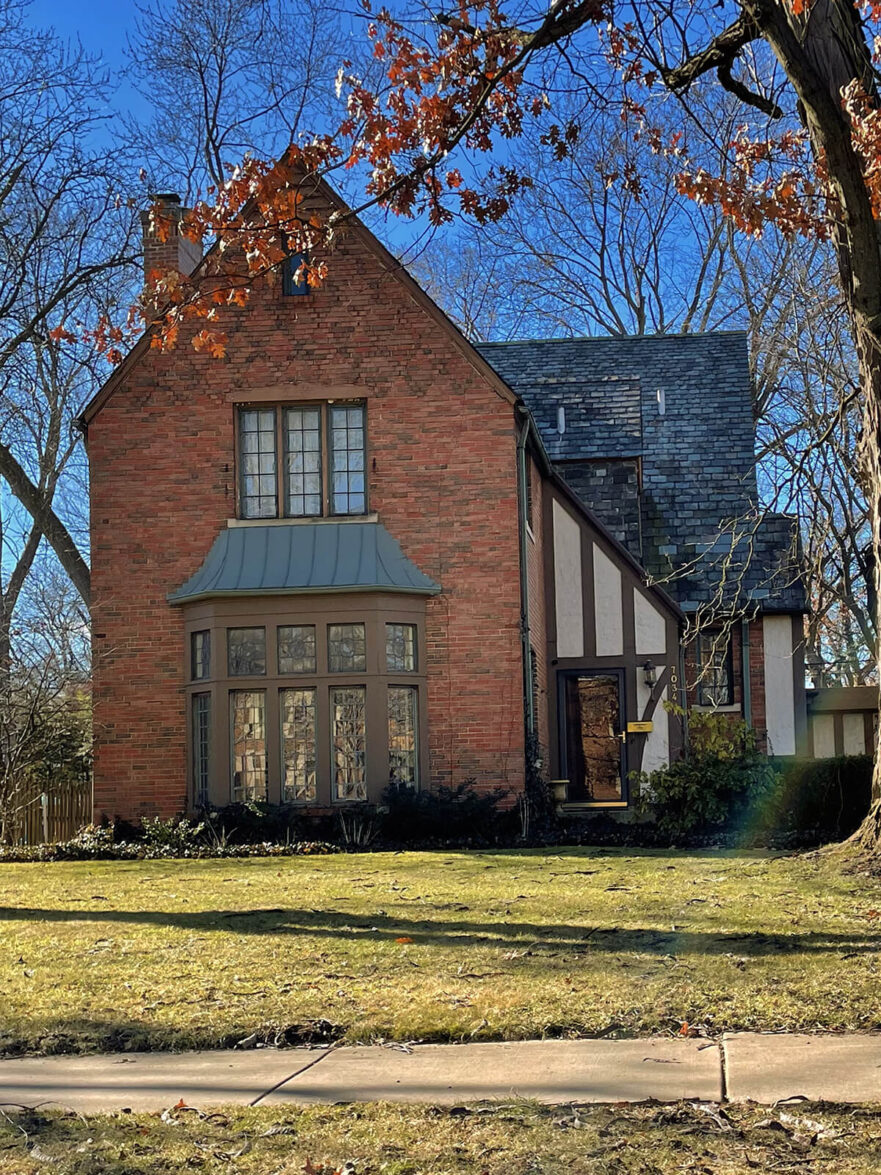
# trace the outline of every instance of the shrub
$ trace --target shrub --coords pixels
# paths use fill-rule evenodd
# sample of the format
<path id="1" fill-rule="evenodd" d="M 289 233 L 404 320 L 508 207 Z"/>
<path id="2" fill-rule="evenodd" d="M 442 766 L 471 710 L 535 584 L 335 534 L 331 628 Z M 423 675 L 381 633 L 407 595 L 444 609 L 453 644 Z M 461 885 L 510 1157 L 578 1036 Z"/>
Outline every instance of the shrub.
<path id="1" fill-rule="evenodd" d="M 391 784 L 384 794 L 383 805 L 387 809 L 382 828 L 382 840 L 398 844 L 429 844 L 459 842 L 467 845 L 492 843 L 516 835 L 519 818 L 515 808 L 502 809 L 501 805 L 507 794 L 505 790 L 479 791 L 474 786 L 474 781 L 467 781 L 454 788 L 441 787 L 430 791 L 416 791 L 404 785 Z"/>
<path id="2" fill-rule="evenodd" d="M 204 843 L 202 836 L 205 827 L 204 823 L 195 824 L 186 818 L 174 818 L 163 821 L 159 817 L 143 819 L 140 837 L 148 848 L 175 850 L 182 855 L 186 850 L 194 848 Z"/>
<path id="3" fill-rule="evenodd" d="M 801 760 L 781 766 L 774 790 L 767 798 L 762 811 L 762 827 L 770 838 L 805 846 L 845 839 L 855 831 L 869 810 L 871 799 L 873 761 L 871 756 L 861 755 L 815 760 Z"/>
<path id="4" fill-rule="evenodd" d="M 688 712 L 689 754 L 686 759 L 674 762 L 649 774 L 639 775 L 641 809 L 653 812 L 659 833 L 675 841 L 688 837 L 705 837 L 744 828 L 755 810 L 760 809 L 775 787 L 777 773 L 774 764 L 756 749 L 755 734 L 747 724 L 726 715 L 709 712 Z M 682 715 L 684 710 L 670 705 L 671 712 Z"/>

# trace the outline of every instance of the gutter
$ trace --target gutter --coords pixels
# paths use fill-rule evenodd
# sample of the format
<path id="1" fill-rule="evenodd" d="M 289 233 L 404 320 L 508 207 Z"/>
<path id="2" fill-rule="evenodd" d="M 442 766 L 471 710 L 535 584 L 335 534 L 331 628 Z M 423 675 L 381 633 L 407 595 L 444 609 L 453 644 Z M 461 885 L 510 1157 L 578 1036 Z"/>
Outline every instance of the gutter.
<path id="1" fill-rule="evenodd" d="M 535 735 L 536 730 L 532 655 L 529 620 L 529 589 L 527 559 L 528 543 L 526 507 L 527 503 L 527 487 L 526 444 L 532 424 L 531 415 L 521 408 L 524 413 L 524 421 L 517 438 L 517 471 L 520 566 L 520 586 L 521 616 L 520 627 L 523 673 L 523 688 L 527 736 Z"/>

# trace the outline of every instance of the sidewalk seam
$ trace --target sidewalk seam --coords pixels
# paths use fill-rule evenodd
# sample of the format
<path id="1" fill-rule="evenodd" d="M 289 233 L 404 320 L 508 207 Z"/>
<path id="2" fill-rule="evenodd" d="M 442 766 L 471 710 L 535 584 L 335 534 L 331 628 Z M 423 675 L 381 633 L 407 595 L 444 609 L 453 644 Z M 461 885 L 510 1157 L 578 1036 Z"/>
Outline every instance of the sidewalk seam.
<path id="1" fill-rule="evenodd" d="M 727 1052 L 727 1039 L 726 1034 L 723 1034 L 719 1042 L 719 1048 L 721 1081 L 720 1083 L 721 1101 L 723 1105 L 729 1101 L 729 1060 Z"/>
<path id="2" fill-rule="evenodd" d="M 286 1084 L 318 1064 L 335 1050 L 336 1046 L 332 1046 L 320 1052 L 315 1058 L 292 1073 L 288 1075 L 260 1094 L 253 1100 L 249 1103 L 249 1107 L 253 1107 L 257 1105 L 265 1098 L 269 1096 Z"/>

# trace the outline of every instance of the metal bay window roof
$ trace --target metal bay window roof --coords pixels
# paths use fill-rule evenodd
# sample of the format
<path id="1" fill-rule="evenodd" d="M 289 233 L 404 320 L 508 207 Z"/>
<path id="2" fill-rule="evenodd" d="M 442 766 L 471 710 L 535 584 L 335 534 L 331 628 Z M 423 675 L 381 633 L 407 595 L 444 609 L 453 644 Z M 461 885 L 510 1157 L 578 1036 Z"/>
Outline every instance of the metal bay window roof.
<path id="1" fill-rule="evenodd" d="M 198 571 L 167 598 L 176 604 L 214 596 L 372 590 L 429 594 L 436 594 L 442 589 L 405 557 L 398 543 L 378 521 L 292 523 L 291 524 L 230 526 L 221 532 Z"/>

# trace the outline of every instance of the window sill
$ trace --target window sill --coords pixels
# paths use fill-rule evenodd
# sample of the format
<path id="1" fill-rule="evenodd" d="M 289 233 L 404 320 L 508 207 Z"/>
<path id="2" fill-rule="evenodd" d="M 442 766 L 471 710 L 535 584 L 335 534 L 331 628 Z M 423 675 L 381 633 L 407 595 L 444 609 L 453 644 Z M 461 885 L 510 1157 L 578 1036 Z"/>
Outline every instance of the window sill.
<path id="1" fill-rule="evenodd" d="M 299 518 L 233 519 L 227 519 L 227 528 L 243 528 L 261 526 L 293 526 L 309 524 L 352 523 L 375 523 L 379 521 L 378 513 L 367 513 L 369 514 L 351 515 L 315 516 Z"/>
<path id="2" fill-rule="evenodd" d="M 741 706 L 738 704 L 730 704 L 722 706 L 718 706 L 695 704 L 692 708 L 696 711 L 709 714 L 716 713 L 728 714 L 741 712 Z"/>

